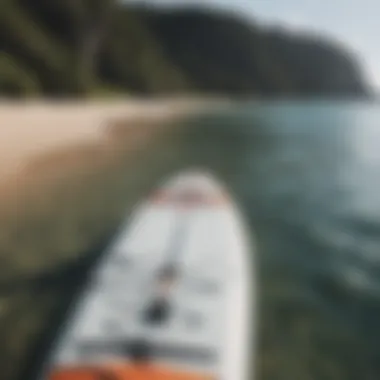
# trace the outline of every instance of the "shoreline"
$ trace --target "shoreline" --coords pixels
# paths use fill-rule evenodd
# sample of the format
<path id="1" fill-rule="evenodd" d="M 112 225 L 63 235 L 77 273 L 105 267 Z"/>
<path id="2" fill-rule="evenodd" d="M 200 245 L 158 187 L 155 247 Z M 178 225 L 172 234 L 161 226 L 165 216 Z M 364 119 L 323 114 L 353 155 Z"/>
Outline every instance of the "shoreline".
<path id="1" fill-rule="evenodd" d="M 85 153 L 81 144 L 73 151 L 73 147 L 42 156 L 33 163 L 32 175 L 24 176 L 17 181 L 16 192 L 10 184 L 9 197 L 1 197 L 5 207 L 1 211 L 0 249 L 2 262 L 0 288 L 0 334 L 5 343 L 0 363 L 4 380 L 17 380 L 34 377 L 34 371 L 46 357 L 50 345 L 56 336 L 60 323 L 64 321 L 65 311 L 70 307 L 90 270 L 109 244 L 121 222 L 130 214 L 138 201 L 166 171 L 166 166 L 169 158 L 166 151 L 182 140 L 176 130 L 181 128 L 180 121 L 173 123 L 149 123 L 137 125 L 134 131 L 141 131 L 132 140 L 128 129 L 129 123 L 118 125 L 109 132 L 109 144 L 89 145 Z"/>
<path id="2" fill-rule="evenodd" d="M 133 127 L 142 123 L 157 124 L 170 123 L 177 119 L 182 119 L 201 112 L 206 109 L 212 109 L 227 105 L 225 101 L 217 99 L 185 99 L 179 98 L 158 100 L 134 99 L 102 101 L 97 100 L 83 101 L 1 101 L 0 106 L 0 147 L 0 186 L 27 166 L 29 161 L 48 153 L 84 144 L 100 144 L 107 139 L 108 127 L 114 123 L 124 123 L 126 128 L 131 128 L 131 134 L 135 133 Z"/>

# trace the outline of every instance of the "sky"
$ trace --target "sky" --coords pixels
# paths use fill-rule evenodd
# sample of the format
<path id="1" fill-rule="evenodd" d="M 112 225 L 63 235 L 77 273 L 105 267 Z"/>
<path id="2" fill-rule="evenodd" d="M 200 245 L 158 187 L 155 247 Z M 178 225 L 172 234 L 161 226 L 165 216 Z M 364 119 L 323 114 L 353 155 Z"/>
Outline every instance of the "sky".
<path id="1" fill-rule="evenodd" d="M 348 45 L 351 50 L 359 56 L 360 62 L 364 67 L 366 76 L 370 84 L 380 89 L 380 0 L 123 0 L 129 2 L 159 5 L 173 5 L 180 6 L 198 4 L 204 7 L 219 7 L 225 9 L 232 9 L 252 18 L 256 21 L 266 25 L 271 24 L 284 26 L 291 31 L 311 30 L 323 35 L 330 36 Z"/>

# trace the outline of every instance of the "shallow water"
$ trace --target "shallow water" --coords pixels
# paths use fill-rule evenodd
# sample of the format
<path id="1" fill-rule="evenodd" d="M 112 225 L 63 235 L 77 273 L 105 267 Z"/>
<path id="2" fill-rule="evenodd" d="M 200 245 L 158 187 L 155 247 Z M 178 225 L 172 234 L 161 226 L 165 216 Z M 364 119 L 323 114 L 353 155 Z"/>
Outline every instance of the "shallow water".
<path id="1" fill-rule="evenodd" d="M 199 166 L 209 168 L 222 178 L 234 194 L 252 227 L 252 233 L 258 243 L 258 253 L 261 274 L 277 271 L 285 272 L 297 279 L 302 286 L 328 309 L 373 336 L 380 322 L 380 107 L 363 103 L 293 102 L 247 103 L 219 115 L 208 116 L 189 121 L 187 129 L 182 137 L 181 150 L 175 156 L 175 167 Z"/>

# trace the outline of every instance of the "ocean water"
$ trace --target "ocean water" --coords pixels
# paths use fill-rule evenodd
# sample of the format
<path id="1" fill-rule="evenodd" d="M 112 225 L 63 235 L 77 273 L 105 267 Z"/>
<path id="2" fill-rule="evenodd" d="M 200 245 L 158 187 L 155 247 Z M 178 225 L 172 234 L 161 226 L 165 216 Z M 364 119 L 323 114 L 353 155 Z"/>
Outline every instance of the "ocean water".
<path id="1" fill-rule="evenodd" d="M 175 157 L 175 170 L 192 166 L 207 168 L 221 178 L 234 195 L 252 228 L 252 235 L 257 242 L 261 278 L 276 272 L 295 278 L 303 289 L 326 308 L 374 338 L 380 325 L 380 106 L 367 103 L 314 101 L 294 102 L 246 102 L 218 114 L 208 115 L 188 121 Z"/>

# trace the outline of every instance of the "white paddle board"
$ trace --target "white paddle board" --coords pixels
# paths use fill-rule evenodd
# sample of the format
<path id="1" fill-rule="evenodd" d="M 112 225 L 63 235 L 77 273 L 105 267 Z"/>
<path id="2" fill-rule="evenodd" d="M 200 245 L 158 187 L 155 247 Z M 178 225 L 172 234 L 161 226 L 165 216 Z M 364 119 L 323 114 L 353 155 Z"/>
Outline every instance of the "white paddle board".
<path id="1" fill-rule="evenodd" d="M 196 171 L 188 171 L 173 177 L 136 208 L 135 213 L 122 227 L 100 263 L 92 274 L 85 290 L 64 327 L 44 370 L 43 378 L 49 380 L 246 380 L 253 355 L 251 342 L 253 321 L 251 311 L 253 296 L 251 276 L 251 252 L 241 215 L 225 189 L 209 174 Z"/>

